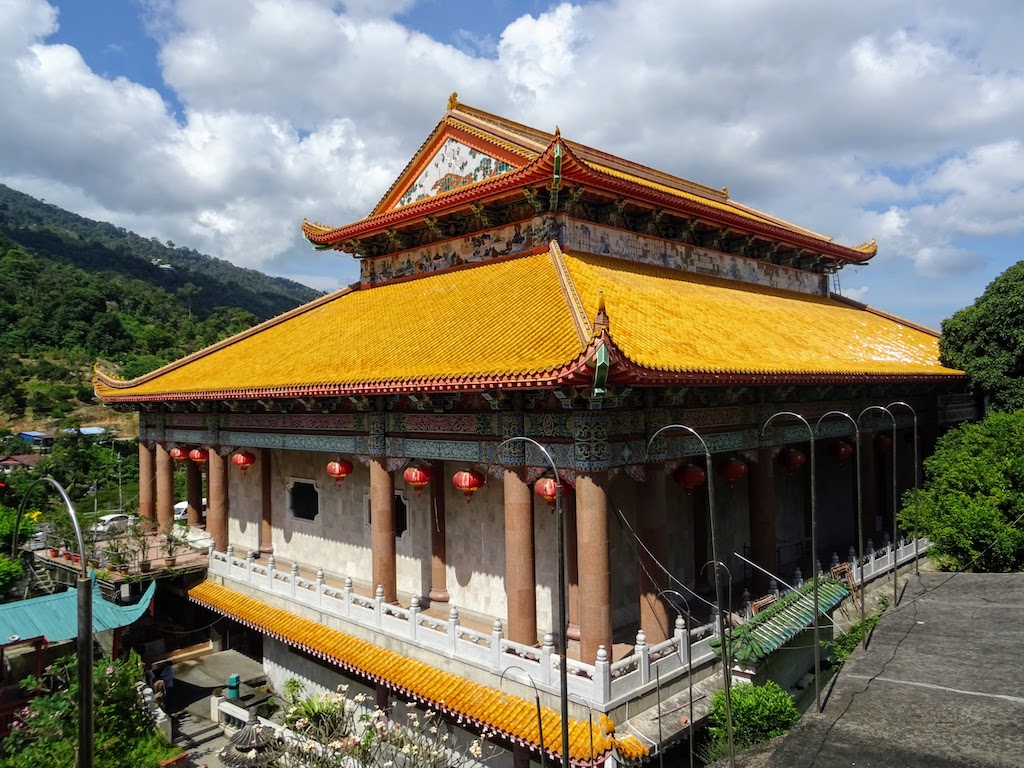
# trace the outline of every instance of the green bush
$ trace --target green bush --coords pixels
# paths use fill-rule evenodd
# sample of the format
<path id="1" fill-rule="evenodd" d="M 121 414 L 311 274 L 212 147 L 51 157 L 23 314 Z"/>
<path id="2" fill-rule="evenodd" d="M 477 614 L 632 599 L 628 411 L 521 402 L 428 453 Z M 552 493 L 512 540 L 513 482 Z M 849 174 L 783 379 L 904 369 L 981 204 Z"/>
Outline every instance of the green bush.
<path id="1" fill-rule="evenodd" d="M 849 627 L 848 631 L 839 635 L 833 641 L 826 641 L 824 645 L 829 655 L 830 660 L 834 663 L 840 664 L 848 658 L 861 642 L 865 635 L 869 634 L 880 618 L 880 613 L 865 618 L 863 622 L 858 620 Z"/>
<path id="2" fill-rule="evenodd" d="M 791 696 L 772 680 L 762 685 L 741 684 L 732 687 L 731 703 L 734 745 L 738 749 L 744 749 L 776 737 L 788 731 L 799 720 L 799 713 Z M 727 739 L 727 727 L 724 690 L 718 689 L 713 696 L 708 730 L 712 740 L 711 748 L 717 755 Z"/>

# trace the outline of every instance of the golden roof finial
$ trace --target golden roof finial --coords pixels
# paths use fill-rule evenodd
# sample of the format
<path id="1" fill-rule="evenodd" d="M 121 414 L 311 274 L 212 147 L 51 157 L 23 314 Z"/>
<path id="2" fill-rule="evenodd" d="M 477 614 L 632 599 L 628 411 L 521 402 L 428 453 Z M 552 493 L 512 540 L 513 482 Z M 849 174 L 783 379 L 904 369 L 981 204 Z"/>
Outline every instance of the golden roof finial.
<path id="1" fill-rule="evenodd" d="M 603 293 L 603 289 L 599 289 L 598 307 L 593 325 L 593 329 L 595 337 L 608 330 L 610 324 L 606 309 L 605 298 Z"/>
<path id="2" fill-rule="evenodd" d="M 554 134 L 556 138 L 559 138 L 560 136 L 560 130 L 559 126 L 556 125 L 555 134 Z"/>
<path id="3" fill-rule="evenodd" d="M 447 110 L 451 111 L 455 109 L 458 105 L 458 96 L 457 92 L 452 92 L 448 99 L 447 106 Z"/>
<path id="4" fill-rule="evenodd" d="M 722 192 L 726 200 L 730 199 L 729 198 L 729 194 L 728 187 L 723 185 Z"/>

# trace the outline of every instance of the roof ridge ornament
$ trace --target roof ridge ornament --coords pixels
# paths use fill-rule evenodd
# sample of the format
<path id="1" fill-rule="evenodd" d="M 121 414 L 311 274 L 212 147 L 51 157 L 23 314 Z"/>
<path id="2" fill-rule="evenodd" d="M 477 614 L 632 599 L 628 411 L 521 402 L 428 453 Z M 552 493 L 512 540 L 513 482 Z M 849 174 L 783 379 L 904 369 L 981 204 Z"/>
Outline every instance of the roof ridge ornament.
<path id="1" fill-rule="evenodd" d="M 450 95 L 447 102 L 447 110 L 452 111 L 456 109 L 459 105 L 457 92 L 453 91 Z"/>
<path id="2" fill-rule="evenodd" d="M 610 324 L 608 315 L 606 309 L 605 298 L 603 293 L 603 289 L 599 289 L 598 307 L 593 324 L 593 331 L 594 337 L 600 336 L 604 332 L 609 331 Z"/>

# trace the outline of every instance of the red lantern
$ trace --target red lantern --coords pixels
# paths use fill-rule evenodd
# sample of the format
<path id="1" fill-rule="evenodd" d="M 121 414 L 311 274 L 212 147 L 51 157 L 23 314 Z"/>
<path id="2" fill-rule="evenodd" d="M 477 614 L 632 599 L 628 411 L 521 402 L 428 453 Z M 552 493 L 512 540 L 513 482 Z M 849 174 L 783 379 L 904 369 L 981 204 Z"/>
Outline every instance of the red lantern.
<path id="1" fill-rule="evenodd" d="M 255 463 L 255 455 L 247 451 L 242 451 L 234 454 L 232 458 L 233 463 L 237 466 L 244 472 Z"/>
<path id="2" fill-rule="evenodd" d="M 353 470 L 353 465 L 350 461 L 340 458 L 327 464 L 326 470 L 329 475 L 336 480 L 338 487 L 342 484 L 346 478 Z"/>
<path id="3" fill-rule="evenodd" d="M 169 452 L 172 459 L 177 462 L 185 462 L 189 457 L 189 448 L 182 446 L 175 446 Z"/>
<path id="4" fill-rule="evenodd" d="M 841 464 L 843 464 L 853 456 L 854 450 L 853 446 L 849 443 L 840 439 L 832 445 L 832 451 Z"/>
<path id="5" fill-rule="evenodd" d="M 673 473 L 673 478 L 677 484 L 684 488 L 688 494 L 705 482 L 706 476 L 705 471 L 700 467 L 692 463 L 688 463 L 677 468 Z"/>
<path id="6" fill-rule="evenodd" d="M 207 449 L 200 447 L 198 447 L 191 450 L 188 455 L 191 460 L 200 464 L 206 464 L 209 458 L 209 453 Z"/>
<path id="7" fill-rule="evenodd" d="M 893 444 L 892 438 L 888 434 L 880 433 L 875 437 L 875 444 L 880 451 L 885 452 L 892 450 Z"/>
<path id="8" fill-rule="evenodd" d="M 716 470 L 721 477 L 732 487 L 747 474 L 747 468 L 746 463 L 735 457 L 731 457 L 725 461 L 719 463 Z"/>
<path id="9" fill-rule="evenodd" d="M 422 490 L 432 479 L 432 471 L 427 467 L 411 466 L 406 468 L 403 474 L 404 480 L 415 489 L 418 498 Z"/>
<path id="10" fill-rule="evenodd" d="M 453 477 L 453 483 L 455 487 L 462 491 L 467 500 L 467 504 L 471 501 L 473 494 L 485 484 L 485 476 L 476 470 L 463 470 L 456 473 Z"/>
<path id="11" fill-rule="evenodd" d="M 802 451 L 791 448 L 787 448 L 780 454 L 780 460 L 790 473 L 791 473 L 803 466 L 806 461 L 806 456 Z"/>
<path id="12" fill-rule="evenodd" d="M 544 477 L 537 480 L 534 486 L 535 493 L 539 496 L 547 501 L 549 507 L 555 508 L 559 485 L 558 481 L 552 478 Z"/>

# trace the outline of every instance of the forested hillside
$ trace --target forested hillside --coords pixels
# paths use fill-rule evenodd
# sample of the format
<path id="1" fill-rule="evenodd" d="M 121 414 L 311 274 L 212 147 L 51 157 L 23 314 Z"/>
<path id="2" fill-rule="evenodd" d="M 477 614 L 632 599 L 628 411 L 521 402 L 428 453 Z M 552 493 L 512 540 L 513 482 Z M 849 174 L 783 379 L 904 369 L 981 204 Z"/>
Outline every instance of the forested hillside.
<path id="1" fill-rule="evenodd" d="M 37 423 L 52 421 L 92 403 L 91 371 L 97 360 L 127 379 L 138 376 L 318 296 L 318 292 L 293 282 L 271 277 L 184 249 L 164 245 L 111 225 L 85 219 L 0 185 L 0 422 L 30 417 Z"/>

